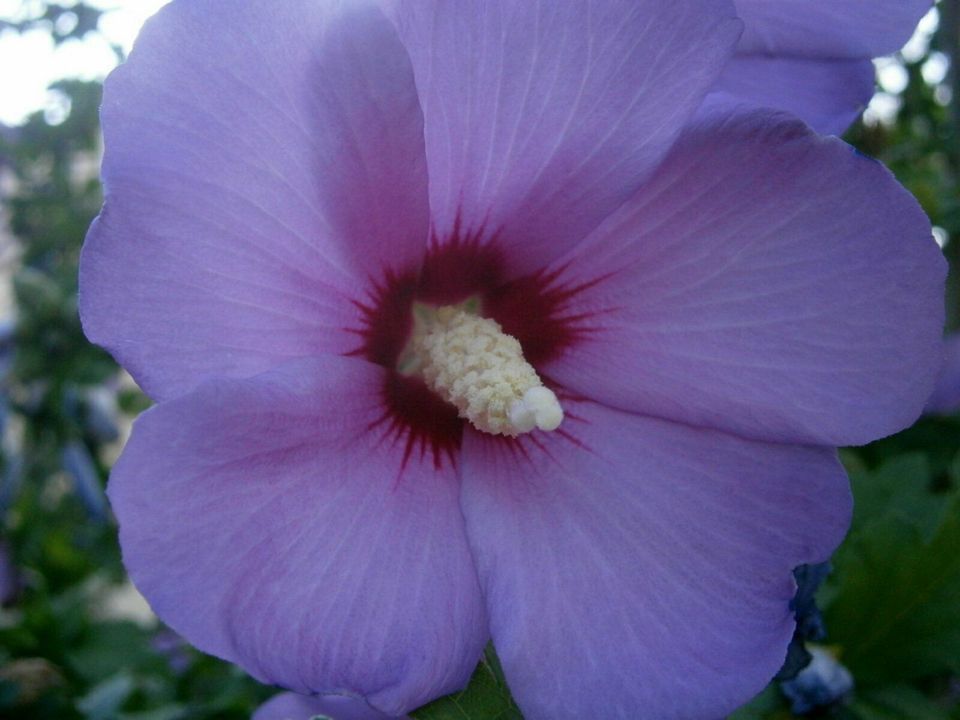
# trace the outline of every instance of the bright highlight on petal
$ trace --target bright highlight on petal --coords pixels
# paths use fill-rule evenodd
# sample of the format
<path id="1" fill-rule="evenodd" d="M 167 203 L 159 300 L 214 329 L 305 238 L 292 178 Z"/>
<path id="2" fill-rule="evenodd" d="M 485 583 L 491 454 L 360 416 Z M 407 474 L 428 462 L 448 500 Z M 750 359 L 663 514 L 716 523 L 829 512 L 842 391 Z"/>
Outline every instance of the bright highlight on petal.
<path id="1" fill-rule="evenodd" d="M 496 435 L 514 436 L 537 429 L 552 431 L 563 421 L 563 411 L 554 393 L 545 387 L 534 369 L 524 358 L 520 341 L 505 333 L 498 322 L 469 312 L 458 306 L 445 306 L 433 310 L 422 308 L 416 313 L 417 323 L 411 345 L 410 360 L 404 363 L 405 369 L 419 373 L 430 388 L 458 408 L 460 416 L 468 420 L 479 430 Z"/>

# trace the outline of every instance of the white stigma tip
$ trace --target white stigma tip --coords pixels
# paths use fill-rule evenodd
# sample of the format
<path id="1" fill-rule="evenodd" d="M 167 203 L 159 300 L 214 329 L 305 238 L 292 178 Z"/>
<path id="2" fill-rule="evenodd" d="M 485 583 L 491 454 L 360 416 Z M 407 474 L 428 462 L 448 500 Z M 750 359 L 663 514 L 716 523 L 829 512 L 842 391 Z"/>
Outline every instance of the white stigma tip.
<path id="1" fill-rule="evenodd" d="M 434 309 L 420 309 L 412 343 L 400 367 L 412 367 L 433 390 L 457 407 L 460 415 L 480 430 L 492 434 L 515 436 L 535 430 L 553 431 L 561 424 L 564 414 L 556 395 L 542 384 L 534 369 L 524 360 L 519 342 L 513 337 L 504 333 L 495 321 L 465 311 L 460 307 L 448 306 Z"/>
<path id="2" fill-rule="evenodd" d="M 557 429 L 563 421 L 564 415 L 562 408 L 556 396 L 550 389 L 543 386 L 538 386 L 529 389 L 525 392 L 522 401 L 526 407 L 530 409 L 535 419 L 537 428 L 546 431 L 552 431 Z"/>

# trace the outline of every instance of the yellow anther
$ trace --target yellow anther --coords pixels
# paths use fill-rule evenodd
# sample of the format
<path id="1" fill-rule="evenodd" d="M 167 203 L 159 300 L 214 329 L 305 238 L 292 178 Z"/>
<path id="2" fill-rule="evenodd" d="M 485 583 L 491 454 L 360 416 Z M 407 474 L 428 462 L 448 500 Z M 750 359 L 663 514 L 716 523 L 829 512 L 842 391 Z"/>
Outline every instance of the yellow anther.
<path id="1" fill-rule="evenodd" d="M 430 388 L 458 408 L 459 414 L 478 429 L 488 433 L 514 436 L 537 429 L 549 431 L 557 428 L 563 420 L 563 411 L 554 393 L 544 386 L 536 372 L 524 358 L 518 339 L 504 333 L 498 322 L 465 311 L 460 307 L 449 306 L 433 309 L 418 308 L 414 337 L 404 362 L 406 371 L 418 373 Z"/>

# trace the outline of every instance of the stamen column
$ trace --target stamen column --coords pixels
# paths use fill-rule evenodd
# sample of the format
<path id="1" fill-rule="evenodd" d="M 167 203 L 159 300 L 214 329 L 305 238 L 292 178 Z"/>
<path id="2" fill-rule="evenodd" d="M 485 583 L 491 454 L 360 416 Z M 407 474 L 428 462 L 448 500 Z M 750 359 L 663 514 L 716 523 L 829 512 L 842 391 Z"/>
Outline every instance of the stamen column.
<path id="1" fill-rule="evenodd" d="M 411 346 L 413 361 L 411 369 L 422 377 L 429 387 L 458 408 L 459 414 L 480 430 L 493 434 L 513 436 L 539 429 L 548 431 L 556 429 L 563 420 L 563 411 L 554 393 L 544 386 L 533 367 L 525 360 L 519 340 L 505 333 L 497 322 L 465 311 L 460 307 L 450 306 L 423 310 L 417 313 L 417 324 Z"/>

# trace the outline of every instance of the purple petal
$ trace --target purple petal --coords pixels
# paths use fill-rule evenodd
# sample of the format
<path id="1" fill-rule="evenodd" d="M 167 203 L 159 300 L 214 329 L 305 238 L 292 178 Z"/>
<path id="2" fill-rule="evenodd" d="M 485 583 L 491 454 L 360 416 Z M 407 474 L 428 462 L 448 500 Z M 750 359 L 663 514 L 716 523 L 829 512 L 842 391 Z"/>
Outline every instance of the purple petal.
<path id="1" fill-rule="evenodd" d="M 329 357 L 292 363 L 252 379 L 210 381 L 191 393 L 152 409 L 140 417 L 108 487 L 119 522 L 124 561 L 135 583 L 163 620 L 201 649 L 241 665 L 257 679 L 302 692 L 361 695 L 382 712 L 398 715 L 466 684 L 488 637 L 484 612 L 458 506 L 458 483 L 454 469 L 437 470 L 431 459 L 411 456 L 404 466 L 403 451 L 376 427 L 382 415 L 382 369 L 359 361 Z"/>
<path id="2" fill-rule="evenodd" d="M 291 357 L 347 350 L 354 341 L 342 328 L 356 324 L 356 282 L 387 267 L 415 268 L 425 248 L 429 227 L 423 125 L 409 60 L 391 24 L 380 11 L 363 3 L 291 2 L 265 3 L 196 0 L 172 3 L 147 24 L 129 60 L 107 80 L 103 101 L 105 209 L 90 231 L 81 261 L 81 312 L 88 337 L 109 349 L 154 398 L 164 399 L 188 390 L 208 376 L 249 376 Z"/>
<path id="3" fill-rule="evenodd" d="M 835 138 L 819 138 L 802 125 L 779 114 L 753 112 L 711 118 L 690 130 L 647 186 L 565 260 L 567 284 L 595 282 L 570 300 L 567 313 L 588 318 L 588 337 L 545 369 L 549 376 L 584 395 L 614 406 L 761 439 L 834 445 L 861 444 L 904 428 L 916 419 L 932 387 L 939 364 L 946 265 L 920 207 L 882 165 L 861 156 Z"/>
<path id="4" fill-rule="evenodd" d="M 869 58 L 894 52 L 906 43 L 920 19 L 933 5 L 932 0 L 775 0 L 734 0 L 738 13 L 747 25 L 740 43 L 740 51 L 766 54 L 829 58 Z"/>
<path id="5" fill-rule="evenodd" d="M 727 60 L 741 28 L 729 0 L 554 0 L 548 3 L 525 0 L 396 0 L 390 4 L 411 57 L 425 116 L 431 204 L 436 233 L 441 242 L 465 233 L 497 238 L 509 255 L 511 268 L 517 273 L 541 266 L 581 239 L 626 198 L 656 166 Z"/>
<path id="6" fill-rule="evenodd" d="M 934 390 L 927 403 L 925 411 L 930 413 L 947 414 L 960 411 L 960 332 L 947 337 L 944 342 L 943 355 L 941 367 Z"/>
<path id="7" fill-rule="evenodd" d="M 736 102 L 744 102 L 764 107 L 787 111 L 803 120 L 819 133 L 841 135 L 859 115 L 871 99 L 875 88 L 875 72 L 870 60 L 817 60 L 794 58 L 737 55 L 727 66 L 708 99 L 714 99 L 717 94 L 724 93 Z"/>
<path id="8" fill-rule="evenodd" d="M 586 402 L 573 405 L 563 435 L 555 433 L 510 446 L 470 431 L 464 437 L 462 507 L 488 607 L 492 636 L 513 693 L 528 720 L 600 717 L 609 720 L 649 717 L 660 720 L 721 717 L 757 693 L 782 665 L 795 623 L 789 605 L 795 590 L 791 570 L 798 564 L 825 560 L 845 534 L 852 504 L 844 473 L 831 450 L 750 442 L 731 435 L 633 415 Z"/>
<path id="9" fill-rule="evenodd" d="M 250 720 L 309 720 L 318 714 L 337 720 L 396 720 L 372 708 L 361 698 L 340 695 L 306 696 L 288 692 L 273 697 L 259 708 Z"/>

